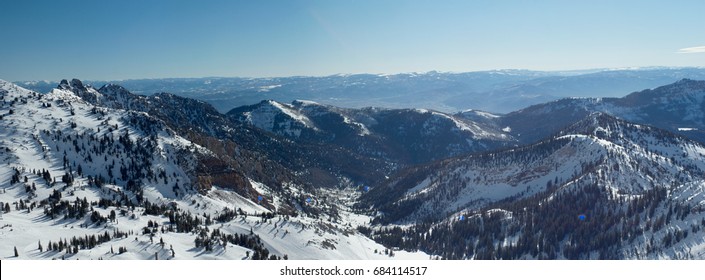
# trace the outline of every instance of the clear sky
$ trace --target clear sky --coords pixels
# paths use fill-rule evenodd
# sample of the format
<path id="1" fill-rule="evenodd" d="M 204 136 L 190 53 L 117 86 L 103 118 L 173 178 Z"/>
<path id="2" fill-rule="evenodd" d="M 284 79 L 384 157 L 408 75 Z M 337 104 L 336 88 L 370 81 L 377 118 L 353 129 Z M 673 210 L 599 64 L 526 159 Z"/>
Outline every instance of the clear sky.
<path id="1" fill-rule="evenodd" d="M 458 72 L 499 69 L 559 70 L 650 66 L 705 66 L 705 1 L 596 0 L 584 1 L 512 1 L 376 0 L 266 1 L 162 1 L 152 0 L 130 1 L 0 1 L 0 80 L 55 80 L 63 78 L 102 79 L 226 76 L 262 77 L 270 76 L 325 75 L 340 73 L 386 73 L 438 71 Z"/>

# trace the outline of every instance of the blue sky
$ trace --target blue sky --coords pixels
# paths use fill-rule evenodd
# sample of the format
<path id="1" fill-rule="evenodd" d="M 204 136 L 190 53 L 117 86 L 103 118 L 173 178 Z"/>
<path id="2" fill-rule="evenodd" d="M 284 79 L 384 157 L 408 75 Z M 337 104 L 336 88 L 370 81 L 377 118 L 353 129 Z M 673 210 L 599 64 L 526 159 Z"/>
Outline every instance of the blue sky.
<path id="1" fill-rule="evenodd" d="M 499 69 L 559 70 L 651 66 L 705 66 L 705 1 L 594 0 L 590 1 L 412 1 L 381 0 L 343 1 L 155 1 L 1 1 L 0 79 L 11 80 L 59 79 L 63 78 L 102 79 L 226 76 L 259 77 L 305 75 L 327 75 L 339 73 L 387 73 L 437 71 L 457 72 Z"/>

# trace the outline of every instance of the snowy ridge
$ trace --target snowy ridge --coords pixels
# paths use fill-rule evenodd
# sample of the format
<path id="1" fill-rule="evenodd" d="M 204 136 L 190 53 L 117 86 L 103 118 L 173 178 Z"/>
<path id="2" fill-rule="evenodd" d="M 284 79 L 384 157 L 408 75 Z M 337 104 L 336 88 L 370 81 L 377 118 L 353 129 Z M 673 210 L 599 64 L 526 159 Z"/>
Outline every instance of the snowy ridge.
<path id="1" fill-rule="evenodd" d="M 511 137 L 504 133 L 497 131 L 493 131 L 487 128 L 483 129 L 477 123 L 470 121 L 465 121 L 457 119 L 455 117 L 442 113 L 433 111 L 432 114 L 435 116 L 439 116 L 447 119 L 453 122 L 456 128 L 462 131 L 466 131 L 471 132 L 474 139 L 508 139 Z"/>
<path id="2" fill-rule="evenodd" d="M 482 117 L 488 119 L 493 119 L 501 117 L 502 116 L 491 113 L 478 110 L 468 109 L 469 110 L 465 110 L 460 113 L 461 114 L 465 116 L 470 116 L 472 115 Z"/>

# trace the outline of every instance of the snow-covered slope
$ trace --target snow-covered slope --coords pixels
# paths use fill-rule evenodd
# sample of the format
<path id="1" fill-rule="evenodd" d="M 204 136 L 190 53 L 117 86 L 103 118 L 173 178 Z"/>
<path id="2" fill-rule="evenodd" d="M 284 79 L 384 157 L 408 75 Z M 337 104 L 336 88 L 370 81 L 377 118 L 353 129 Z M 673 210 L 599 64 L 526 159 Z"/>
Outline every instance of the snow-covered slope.
<path id="1" fill-rule="evenodd" d="M 0 234 L 0 258 L 14 258 L 15 247 L 20 259 L 234 259 L 284 257 L 300 259 L 359 259 L 390 258 L 380 254 L 385 248 L 363 236 L 356 229 L 357 223 L 337 219 L 354 215 L 346 207 L 357 195 L 349 194 L 347 200 L 334 200 L 343 194 L 313 192 L 294 183 L 275 188 L 250 180 L 251 190 L 240 191 L 217 185 L 218 179 L 202 171 L 214 169 L 208 165 L 219 160 L 219 155 L 178 135 L 161 120 L 146 113 L 123 109 L 118 105 L 133 102 L 134 98 L 126 93 L 104 93 L 81 85 L 78 80 L 63 84 L 48 94 L 39 94 L 0 80 L 0 201 L 3 207 Z M 397 253 L 396 258 L 429 258 L 423 253 Z M 76 92 L 79 86 L 86 95 L 80 97 Z M 299 207 L 293 212 L 287 208 L 293 204 Z M 119 109 L 99 106 L 95 103 L 110 105 Z M 83 99 L 95 97 L 92 104 Z M 356 220 L 370 220 L 361 216 Z"/>
<path id="2" fill-rule="evenodd" d="M 245 122 L 259 128 L 272 132 L 286 136 L 300 136 L 302 131 L 306 129 L 314 131 L 318 130 L 313 123 L 308 117 L 297 110 L 290 105 L 281 103 L 271 100 L 267 100 L 253 106 L 251 111 L 242 112 L 240 117 L 241 121 Z M 235 115 L 235 112 L 230 113 Z"/>

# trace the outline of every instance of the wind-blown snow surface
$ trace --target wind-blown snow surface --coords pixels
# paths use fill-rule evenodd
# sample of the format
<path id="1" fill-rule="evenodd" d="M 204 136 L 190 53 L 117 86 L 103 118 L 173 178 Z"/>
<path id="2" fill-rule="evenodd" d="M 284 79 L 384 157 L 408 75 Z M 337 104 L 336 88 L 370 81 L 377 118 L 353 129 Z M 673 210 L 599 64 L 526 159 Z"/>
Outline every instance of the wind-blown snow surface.
<path id="1" fill-rule="evenodd" d="M 258 216 L 271 210 L 228 190 L 214 186 L 206 195 L 196 191 L 194 171 L 199 158 L 216 156 L 212 152 L 177 135 L 160 121 L 144 113 L 96 107 L 87 103 L 70 91 L 57 89 L 48 94 L 39 94 L 0 80 L 0 164 L 0 202 L 9 206 L 9 212 L 2 212 L 0 223 L 0 258 L 14 258 L 14 247 L 20 259 L 241 259 L 252 258 L 254 250 L 229 243 L 225 246 L 219 243 L 210 250 L 195 246 L 195 232 L 173 232 L 163 229 L 170 226 L 170 218 L 162 215 L 149 215 L 142 205 L 126 206 L 125 201 L 135 202 L 139 199 L 202 218 L 216 216 L 226 208 L 243 210 L 235 219 L 214 222 L 207 227 L 209 232 L 216 229 L 225 234 L 241 234 L 258 238 L 270 254 L 293 259 L 387 259 L 391 257 L 380 254 L 385 248 L 357 232 L 357 221 L 369 221 L 369 217 L 352 214 L 346 206 L 356 200 L 355 192 L 329 193 L 328 197 L 340 197 L 340 215 L 351 219 L 339 220 L 326 216 L 279 216 L 266 220 Z M 48 250 L 49 244 L 95 235 L 102 235 L 107 233 L 111 240 L 78 249 Z M 72 218 L 61 212 L 52 219 L 48 213 L 57 199 L 78 205 L 84 200 L 91 204 L 88 212 L 79 217 Z M 427 254 L 397 252 L 393 258 L 428 259 Z M 112 211 L 118 213 L 115 220 L 96 222 L 93 217 L 107 218 Z M 253 181 L 264 195 L 268 187 Z M 275 202 L 283 197 L 265 196 Z M 147 229 L 150 221 L 160 225 Z M 107 205 L 98 204 L 102 201 L 113 201 Z M 122 246 L 128 252 L 118 253 Z M 11 182 L 16 173 L 19 180 Z M 142 234 L 146 229 L 153 233 Z M 61 182 L 69 178 L 71 183 Z M 321 207 L 329 207 L 321 202 Z"/>
<path id="2" fill-rule="evenodd" d="M 154 259 L 156 253 L 159 259 L 245 259 L 252 256 L 252 250 L 231 244 L 226 247 L 218 246 L 211 252 L 194 248 L 194 234 L 168 232 L 156 234 L 152 239 L 149 235 L 141 235 L 141 229 L 151 220 L 164 224 L 168 223 L 168 219 L 136 214 L 138 218 L 118 217 L 117 222 L 99 227 L 81 227 L 88 221 L 49 220 L 39 209 L 28 213 L 24 211 L 12 211 L 3 215 L 2 226 L 0 233 L 2 255 L 0 257 L 4 259 L 12 258 L 13 247 L 17 247 L 20 259 L 50 259 L 54 258 L 81 259 Z M 275 220 L 263 224 L 259 217 L 249 216 L 239 218 L 234 221 L 214 224 L 213 228 L 225 233 L 249 234 L 250 230 L 259 237 L 272 254 L 280 256 L 286 255 L 291 259 L 428 259 L 428 255 L 422 253 L 396 252 L 393 257 L 381 254 L 386 248 L 351 229 L 341 231 L 329 223 L 310 218 L 292 218 L 288 220 Z M 119 238 L 87 250 L 81 250 L 76 254 L 66 254 L 62 252 L 49 251 L 39 252 L 38 241 L 46 248 L 48 241 L 55 242 L 77 236 L 107 233 L 112 234 L 115 229 L 123 231 L 133 230 L 140 233 L 123 238 Z M 121 254 L 111 253 L 111 247 L 115 253 L 121 245 L 127 247 L 127 253 Z M 112 208 L 98 210 L 106 215 Z M 164 239 L 165 247 L 160 246 L 160 239 Z M 141 209 L 137 208 L 133 213 L 139 213 Z M 171 248 L 176 252 L 172 258 Z"/>

